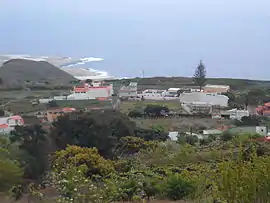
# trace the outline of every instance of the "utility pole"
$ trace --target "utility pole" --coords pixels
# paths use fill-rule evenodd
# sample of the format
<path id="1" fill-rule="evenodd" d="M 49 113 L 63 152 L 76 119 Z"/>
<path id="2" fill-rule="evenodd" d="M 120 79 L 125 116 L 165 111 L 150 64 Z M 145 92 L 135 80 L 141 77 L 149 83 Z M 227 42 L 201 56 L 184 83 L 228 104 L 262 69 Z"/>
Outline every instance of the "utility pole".
<path id="1" fill-rule="evenodd" d="M 142 78 L 144 78 L 144 70 L 141 71 L 142 75 Z"/>

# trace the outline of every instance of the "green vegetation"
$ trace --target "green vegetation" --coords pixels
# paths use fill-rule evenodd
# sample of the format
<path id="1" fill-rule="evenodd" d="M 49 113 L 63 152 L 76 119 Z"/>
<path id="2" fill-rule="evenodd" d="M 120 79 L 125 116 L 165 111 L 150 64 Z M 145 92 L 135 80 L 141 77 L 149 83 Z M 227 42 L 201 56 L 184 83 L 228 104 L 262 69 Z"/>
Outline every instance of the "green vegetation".
<path id="1" fill-rule="evenodd" d="M 179 111 L 181 110 L 181 106 L 179 101 L 148 101 L 144 100 L 146 101 L 125 101 L 121 103 L 120 107 L 120 111 L 124 113 L 128 113 L 133 110 L 140 112 L 143 112 L 145 108 L 149 105 L 154 106 L 152 105 L 159 106 L 163 106 L 168 108 L 172 111 Z"/>
<path id="2" fill-rule="evenodd" d="M 11 154 L 12 153 L 12 149 L 10 148 L 10 144 L 8 139 L 4 137 L 1 136 L 0 139 L 0 194 L 2 193 L 6 193 L 15 185 L 21 183 L 22 179 L 22 170 L 19 163 L 18 162 Z"/>
<path id="3" fill-rule="evenodd" d="M 152 128 L 147 130 L 139 128 L 125 115 L 119 112 L 107 110 L 108 111 L 95 111 L 88 113 L 73 113 L 64 116 L 54 123 L 50 131 L 45 131 L 38 125 L 22 127 L 17 127 L 10 137 L 1 138 L 0 163 L 1 191 L 7 193 L 11 189 L 12 198 L 19 199 L 25 192 L 51 202 L 94 202 L 99 203 L 129 201 L 149 201 L 155 199 L 174 200 L 187 200 L 194 203 L 201 202 L 269 202 L 269 182 L 268 169 L 270 165 L 270 144 L 253 140 L 259 135 L 247 134 L 224 134 L 220 137 L 209 137 L 199 141 L 196 136 L 180 135 L 178 142 L 168 141 L 164 128 L 159 125 L 152 125 Z M 43 194 L 39 187 L 53 188 L 59 196 L 54 200 Z"/>
<path id="4" fill-rule="evenodd" d="M 200 87 L 200 90 L 202 90 L 202 88 L 205 84 L 206 80 L 206 70 L 204 65 L 201 60 L 200 63 L 197 67 L 194 74 L 193 79 L 194 84 Z"/>
<path id="5" fill-rule="evenodd" d="M 111 109 L 111 103 L 110 101 L 106 101 L 90 100 L 58 100 L 60 101 L 56 101 L 56 106 L 60 108 L 67 107 L 75 108 L 79 109 L 90 108 L 103 108 L 110 107 Z"/>
<path id="6" fill-rule="evenodd" d="M 133 202 L 139 202 L 155 200 L 186 200 L 191 203 L 220 202 L 232 203 L 237 202 L 270 202 L 269 191 L 270 144 L 257 141 L 258 135 L 244 133 L 238 134 L 231 132 L 224 133 L 220 136 L 211 136 L 200 139 L 193 135 L 184 135 L 187 131 L 196 133 L 206 128 L 215 128 L 221 124 L 207 118 L 188 118 L 184 117 L 170 118 L 165 117 L 168 112 L 181 112 L 180 102 L 166 101 L 123 101 L 120 106 L 120 112 L 111 110 L 84 112 L 75 112 L 59 118 L 50 128 L 45 130 L 40 125 L 31 125 L 23 127 L 16 127 L 9 137 L 0 137 L 0 194 L 11 194 L 14 199 L 19 199 L 26 195 L 37 196 L 42 199 L 45 203 L 60 202 L 66 203 L 89 202 L 103 203 L 128 201 Z M 268 83 L 261 81 L 256 82 L 247 80 L 225 79 L 220 80 L 207 78 L 207 84 L 229 84 L 234 90 L 226 94 L 230 99 L 230 107 L 246 108 L 246 104 L 253 105 L 261 104 L 270 94 Z M 24 93 L 27 98 L 4 103 L 3 109 L 21 113 L 29 113 L 48 109 L 49 106 L 40 104 L 34 107 L 29 101 L 43 95 L 58 94 L 49 92 L 36 91 L 36 96 L 34 91 L 28 94 Z M 192 78 L 144 78 L 139 80 L 139 88 L 151 88 L 151 84 L 158 88 L 163 88 L 189 86 L 194 86 Z M 108 102 L 76 101 L 57 101 L 55 107 L 95 108 L 109 106 Z M 240 121 L 233 121 L 234 126 L 270 125 L 269 119 L 263 119 L 256 117 L 245 117 Z M 168 141 L 168 131 L 181 131 L 177 142 Z M 50 189 L 56 192 L 55 199 L 50 198 L 43 188 Z M 223 123 L 232 124 L 224 119 Z"/>
<path id="7" fill-rule="evenodd" d="M 193 86 L 195 87 L 193 82 L 193 78 L 183 77 L 154 77 L 150 78 L 141 78 L 139 79 L 137 78 L 133 80 L 140 82 L 138 84 L 139 89 L 146 89 L 157 88 L 166 89 L 172 87 L 181 87 L 185 86 L 188 87 Z M 230 85 L 233 90 L 238 91 L 242 91 L 254 89 L 269 89 L 270 83 L 269 81 L 255 80 L 242 79 L 222 78 L 207 78 L 207 82 L 208 84 L 219 85 Z"/>

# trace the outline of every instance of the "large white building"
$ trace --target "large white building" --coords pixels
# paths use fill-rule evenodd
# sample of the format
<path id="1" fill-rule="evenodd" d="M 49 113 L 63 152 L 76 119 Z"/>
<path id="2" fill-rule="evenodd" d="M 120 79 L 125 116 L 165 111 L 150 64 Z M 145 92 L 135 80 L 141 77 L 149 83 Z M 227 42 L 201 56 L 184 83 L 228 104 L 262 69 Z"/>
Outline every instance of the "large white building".
<path id="1" fill-rule="evenodd" d="M 195 92 L 190 92 L 192 93 L 185 93 L 181 94 L 179 98 L 181 104 L 187 104 L 202 103 L 205 105 L 218 106 L 223 107 L 227 107 L 229 98 L 228 97 L 224 95 L 220 95 L 215 93 Z"/>

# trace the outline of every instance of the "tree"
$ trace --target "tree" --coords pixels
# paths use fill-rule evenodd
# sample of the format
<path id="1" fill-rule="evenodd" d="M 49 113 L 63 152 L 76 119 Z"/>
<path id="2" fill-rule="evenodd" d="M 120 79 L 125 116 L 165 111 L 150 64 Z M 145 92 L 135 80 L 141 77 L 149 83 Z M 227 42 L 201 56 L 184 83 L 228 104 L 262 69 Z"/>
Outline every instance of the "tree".
<path id="1" fill-rule="evenodd" d="M 204 86 L 206 79 L 206 70 L 204 64 L 202 62 L 202 60 L 201 60 L 199 65 L 197 67 L 193 76 L 193 80 L 194 84 L 198 85 L 200 88 L 201 91 L 203 86 Z"/>
<path id="2" fill-rule="evenodd" d="M 5 115 L 5 111 L 2 109 L 0 109 L 0 117 L 6 116 Z"/>
<path id="3" fill-rule="evenodd" d="M 129 120 L 127 116 L 119 112 L 109 110 L 107 111 L 95 111 L 86 113 L 76 112 L 60 117 L 53 125 L 52 132 L 51 130 L 50 136 L 54 141 L 58 149 L 65 149 L 69 145 L 76 145 L 82 147 L 90 147 L 88 148 L 96 147 L 101 155 L 107 158 L 112 158 L 121 137 L 130 136 L 134 135 L 135 123 Z"/>
<path id="4" fill-rule="evenodd" d="M 245 105 L 247 106 L 248 105 L 256 105 L 261 104 L 264 99 L 266 98 L 266 94 L 268 94 L 262 89 L 254 89 L 249 91 L 246 97 Z"/>
<path id="5" fill-rule="evenodd" d="M 136 128 L 134 132 L 135 136 L 138 137 L 139 137 L 147 141 L 155 141 L 153 140 L 160 141 L 164 141 L 168 139 L 169 139 L 168 133 L 162 131 L 158 131 L 155 129 L 150 129 Z"/>
<path id="6" fill-rule="evenodd" d="M 54 147 L 48 143 L 50 143 L 48 139 L 46 131 L 44 131 L 40 125 L 35 125 L 31 126 L 16 126 L 14 131 L 11 132 L 11 137 L 10 139 L 13 144 L 17 143 L 19 148 L 22 152 L 22 155 L 20 157 L 20 161 L 24 169 L 24 178 L 30 179 L 37 180 L 43 175 L 45 171 L 48 167 L 48 154 L 54 150 L 50 147 Z"/>
<path id="7" fill-rule="evenodd" d="M 126 87 L 130 84 L 130 80 L 129 79 L 125 79 L 121 81 L 121 84 Z"/>
<path id="8" fill-rule="evenodd" d="M 254 115 L 252 116 L 245 116 L 241 118 L 241 121 L 237 120 L 235 120 L 234 124 L 237 126 L 259 126 L 261 123 L 261 119 L 258 117 Z"/>
<path id="9" fill-rule="evenodd" d="M 87 79 L 86 78 L 85 83 L 92 84 L 92 80 L 91 79 Z"/>

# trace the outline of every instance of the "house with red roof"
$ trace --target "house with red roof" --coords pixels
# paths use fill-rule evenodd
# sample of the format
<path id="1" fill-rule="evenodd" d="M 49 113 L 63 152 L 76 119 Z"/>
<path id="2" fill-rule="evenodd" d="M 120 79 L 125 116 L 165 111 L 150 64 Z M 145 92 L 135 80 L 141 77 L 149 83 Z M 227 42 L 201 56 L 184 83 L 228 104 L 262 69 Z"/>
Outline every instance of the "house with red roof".
<path id="1" fill-rule="evenodd" d="M 260 106 L 257 107 L 256 110 L 259 115 L 270 117 L 270 102 L 266 102 L 268 103 L 264 103 L 264 105 Z"/>
<path id="2" fill-rule="evenodd" d="M 15 126 L 20 125 L 18 126 L 24 125 L 24 121 L 22 117 L 18 115 L 14 115 L 16 116 L 4 117 L 0 117 L 0 134 L 7 134 L 11 132 L 13 129 L 14 131 Z"/>
<path id="3" fill-rule="evenodd" d="M 63 116 L 64 114 L 71 113 L 77 110 L 75 108 L 65 107 L 64 108 L 49 110 L 48 110 L 46 114 L 46 118 L 49 123 L 56 121 L 59 116 Z"/>

